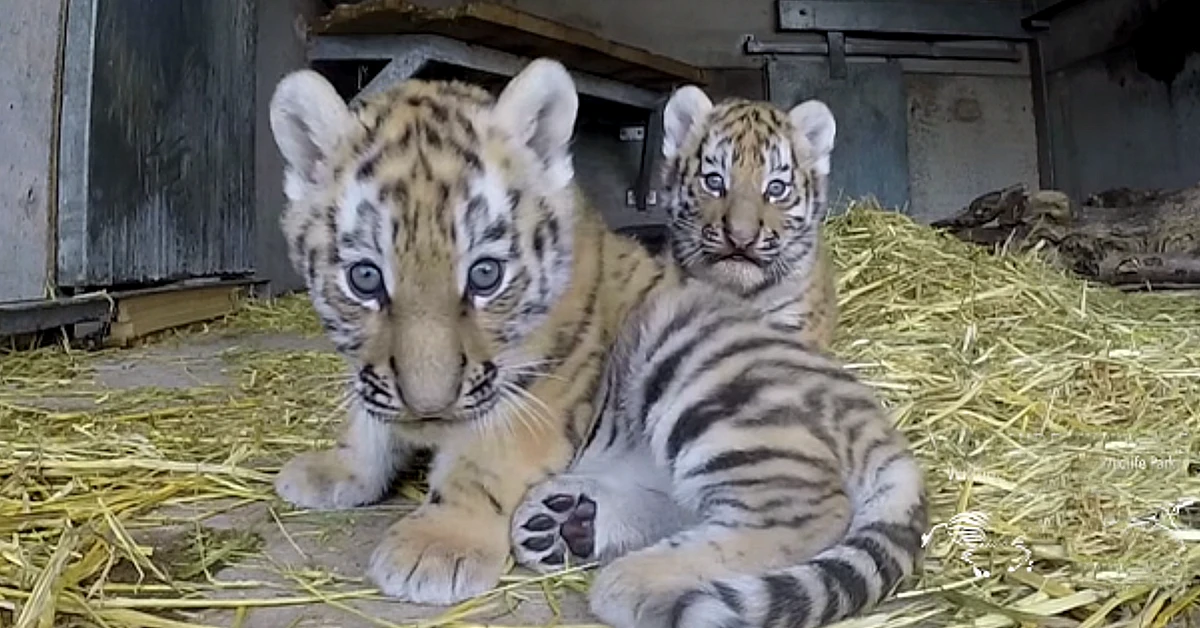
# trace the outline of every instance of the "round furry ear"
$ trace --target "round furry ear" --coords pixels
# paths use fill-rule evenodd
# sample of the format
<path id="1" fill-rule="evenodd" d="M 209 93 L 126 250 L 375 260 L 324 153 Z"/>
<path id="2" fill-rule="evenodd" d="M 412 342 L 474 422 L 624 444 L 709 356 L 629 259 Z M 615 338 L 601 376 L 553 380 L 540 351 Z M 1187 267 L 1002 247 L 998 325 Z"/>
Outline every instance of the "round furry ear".
<path id="1" fill-rule="evenodd" d="M 293 192 L 298 192 L 297 184 L 314 181 L 317 168 L 332 152 L 343 137 L 356 127 L 358 123 L 343 100 L 330 83 L 315 71 L 304 69 L 287 74 L 277 85 L 269 106 L 270 124 L 274 138 L 286 164 L 285 187 L 291 197 Z"/>
<path id="2" fill-rule="evenodd" d="M 504 128 L 517 140 L 533 150 L 543 162 L 549 164 L 551 171 L 558 170 L 556 179 L 563 175 L 561 166 L 565 165 L 568 180 L 573 176 L 567 147 L 572 136 L 578 108 L 578 97 L 572 77 L 562 64 L 550 58 L 539 58 L 531 62 L 510 81 L 499 96 L 493 110 L 497 124 Z M 565 185 L 568 181 L 554 181 L 557 186 Z"/>
<path id="3" fill-rule="evenodd" d="M 818 100 L 809 100 L 799 104 L 789 111 L 789 118 L 799 138 L 803 138 L 810 150 L 810 158 L 814 160 L 816 168 L 820 174 L 827 175 L 829 171 L 830 155 L 834 147 L 836 128 L 834 116 L 826 104 Z"/>
<path id="4" fill-rule="evenodd" d="M 700 88 L 694 85 L 685 85 L 675 90 L 666 104 L 663 113 L 663 138 L 662 153 L 669 160 L 678 154 L 692 129 L 713 106 L 712 101 Z"/>

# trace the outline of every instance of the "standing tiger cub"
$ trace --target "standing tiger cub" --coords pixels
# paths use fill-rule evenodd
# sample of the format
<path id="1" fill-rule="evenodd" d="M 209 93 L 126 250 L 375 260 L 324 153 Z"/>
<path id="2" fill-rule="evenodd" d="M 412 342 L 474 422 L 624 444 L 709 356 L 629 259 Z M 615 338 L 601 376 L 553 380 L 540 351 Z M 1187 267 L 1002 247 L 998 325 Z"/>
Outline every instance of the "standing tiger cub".
<path id="1" fill-rule="evenodd" d="M 699 87 L 685 85 L 674 93 L 664 109 L 664 184 L 669 214 L 670 251 L 675 263 L 686 274 L 749 299 L 776 322 L 796 327 L 801 340 L 828 351 L 836 327 L 837 309 L 834 268 L 820 230 L 827 213 L 827 182 L 836 124 L 827 106 L 818 100 L 806 101 L 785 112 L 766 102 L 732 99 L 713 104 Z"/>
<path id="2" fill-rule="evenodd" d="M 663 285 L 632 313 L 608 359 L 599 395 L 599 414 L 587 445 L 568 471 L 534 487 L 516 511 L 511 535 L 518 562 L 537 571 L 553 571 L 565 561 L 601 563 L 589 597 L 594 614 L 616 628 L 812 628 L 852 616 L 878 603 L 917 568 L 928 523 L 924 477 L 903 435 L 895 429 L 873 390 L 809 340 L 804 292 L 787 291 L 805 283 L 803 261 L 812 258 L 820 182 L 828 172 L 834 121 L 826 106 L 811 102 L 796 108 L 785 126 L 754 125 L 753 109 L 742 109 L 749 136 L 757 134 L 767 175 L 758 178 L 766 198 L 800 197 L 786 210 L 756 210 L 763 224 L 756 236 L 739 239 L 745 260 L 723 257 L 722 244 L 685 240 L 672 245 L 689 278 L 681 285 Z M 680 189 L 732 190 L 729 139 L 694 130 L 681 134 L 669 126 L 666 141 L 695 152 L 677 181 Z M 729 226 L 738 226 L 756 188 L 742 177 L 741 200 L 724 205 Z M 767 128 L 791 137 L 783 149 Z M 671 237 L 692 233 L 675 224 Z M 684 89 L 671 100 L 696 97 Z M 689 118 L 676 108 L 676 123 Z M 703 104 L 687 110 L 702 116 Z M 676 219 L 688 220 L 686 207 Z"/>
<path id="3" fill-rule="evenodd" d="M 453 603 L 493 588 L 510 554 L 509 531 L 513 511 L 529 487 L 566 467 L 587 433 L 604 357 L 626 312 L 674 270 L 656 264 L 634 241 L 611 233 L 578 192 L 569 149 L 578 103 L 572 79 L 559 63 L 544 59 L 532 62 L 494 98 L 482 88 L 455 82 L 406 81 L 350 109 L 330 84 L 314 71 L 299 70 L 280 81 L 270 105 L 271 128 L 285 163 L 284 186 L 287 204 L 282 221 L 293 264 L 306 280 L 314 309 L 350 370 L 352 390 L 345 429 L 335 448 L 300 454 L 281 468 L 275 483 L 279 496 L 303 508 L 348 509 L 380 500 L 413 449 L 435 449 L 427 501 L 392 526 L 370 558 L 369 576 L 386 594 L 419 603 Z"/>

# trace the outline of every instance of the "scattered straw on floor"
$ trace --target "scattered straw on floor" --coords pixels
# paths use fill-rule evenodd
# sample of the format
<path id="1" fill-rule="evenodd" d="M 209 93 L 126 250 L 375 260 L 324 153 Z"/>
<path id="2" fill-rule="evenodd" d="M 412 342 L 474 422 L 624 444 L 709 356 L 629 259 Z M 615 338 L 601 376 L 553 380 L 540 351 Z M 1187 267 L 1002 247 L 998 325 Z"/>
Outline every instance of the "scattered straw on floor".
<path id="1" fill-rule="evenodd" d="M 830 224 L 830 241 L 840 270 L 841 328 L 837 349 L 857 372 L 876 385 L 912 440 L 928 473 L 935 519 L 924 575 L 892 605 L 846 625 L 894 628 L 911 625 L 1016 626 L 1165 626 L 1191 612 L 1200 594 L 1200 515 L 1191 500 L 1200 500 L 1200 296 L 1126 295 L 1071 279 L 1031 257 L 999 257 L 920 227 L 903 217 L 860 205 Z M 365 582 L 319 574 L 288 574 L 293 586 L 264 599 L 227 599 L 215 594 L 248 584 L 221 580 L 219 566 L 256 555 L 259 543 L 253 536 L 197 534 L 173 550 L 139 544 L 136 533 L 168 523 L 196 523 L 240 503 L 267 503 L 286 513 L 270 491 L 270 475 L 286 457 L 324 442 L 337 418 L 343 372 L 337 357 L 318 351 L 235 351 L 226 356 L 234 385 L 171 389 L 108 389 L 96 382 L 94 364 L 121 354 L 46 350 L 0 353 L 0 626 L 195 626 L 196 611 L 232 608 L 238 626 L 249 608 L 318 603 L 356 613 L 348 601 L 379 597 Z M 251 303 L 209 333 L 320 335 L 307 300 L 293 297 L 270 303 Z M 544 580 L 513 575 L 488 599 L 465 604 L 419 624 L 426 628 L 477 623 L 484 603 L 511 604 L 523 597 L 545 596 L 552 606 L 562 591 L 586 586 L 579 573 Z M 162 514 L 182 504 L 198 513 L 182 520 Z M 369 616 L 369 624 L 396 625 Z"/>

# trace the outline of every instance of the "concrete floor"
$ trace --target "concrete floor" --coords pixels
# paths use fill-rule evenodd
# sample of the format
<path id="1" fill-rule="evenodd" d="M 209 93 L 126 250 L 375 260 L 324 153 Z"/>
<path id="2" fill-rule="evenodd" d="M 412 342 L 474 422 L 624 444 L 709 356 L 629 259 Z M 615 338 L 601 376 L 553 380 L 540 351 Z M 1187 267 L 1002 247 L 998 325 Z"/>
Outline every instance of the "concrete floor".
<path id="1" fill-rule="evenodd" d="M 377 506 L 336 513 L 288 512 L 287 506 L 259 503 L 239 506 L 221 514 L 205 518 L 202 525 L 209 530 L 245 533 L 258 540 L 258 548 L 212 572 L 213 577 L 223 582 L 256 583 L 252 586 L 212 591 L 207 597 L 224 600 L 253 600 L 311 595 L 300 581 L 314 582 L 322 594 L 334 590 L 363 591 L 373 587 L 362 579 L 369 555 L 389 525 L 416 505 L 399 496 Z M 291 352 L 332 352 L 332 348 L 325 338 L 291 334 L 252 334 L 203 336 L 142 347 L 96 361 L 92 367 L 97 385 L 110 389 L 154 388 L 235 388 L 239 379 L 223 356 L 232 351 Z M 189 621 L 205 625 L 262 628 L 342 627 L 353 628 L 410 624 L 438 617 L 449 609 L 406 604 L 374 597 L 251 609 L 240 617 L 235 609 L 204 609 L 185 615 Z M 463 620 L 471 624 L 525 626 L 594 624 L 582 595 L 566 588 L 555 593 L 558 618 L 541 592 L 531 586 L 505 598 L 498 598 Z M 196 532 L 193 526 L 175 525 L 135 532 L 135 538 L 167 554 L 187 545 Z M 222 503 L 203 502 L 190 510 L 175 508 L 161 514 L 176 521 L 222 508 Z M 533 573 L 516 571 L 516 577 L 532 577 Z"/>
<path id="2" fill-rule="evenodd" d="M 202 573 L 188 581 L 197 584 L 191 609 L 170 612 L 169 617 L 205 626 L 266 628 L 420 626 L 446 612 L 446 608 L 409 605 L 372 596 L 355 598 L 284 603 L 289 598 L 369 591 L 372 587 L 362 579 L 368 557 L 387 526 L 414 506 L 412 501 L 398 496 L 381 505 L 337 513 L 293 512 L 277 500 L 261 500 L 239 506 L 231 502 L 202 501 L 153 514 L 171 521 L 196 520 L 188 524 L 150 525 L 152 516 L 130 531 L 139 543 L 152 548 L 155 562 L 170 563 L 174 554 L 184 554 L 200 528 L 207 534 L 232 536 L 246 541 L 239 551 L 209 570 L 212 578 L 227 585 L 220 588 L 205 586 L 207 576 Z M 327 354 L 331 349 L 325 338 L 287 333 L 217 333 L 171 340 L 88 360 L 92 380 L 97 388 L 115 391 L 145 388 L 227 390 L 233 398 L 245 384 L 244 375 L 229 359 L 229 354 L 247 350 L 267 356 L 300 353 Z M 533 583 L 505 596 L 497 596 L 456 626 L 597 626 L 582 594 L 565 586 L 556 588 L 553 609 L 540 586 Z M 956 623 L 945 601 L 932 596 L 917 604 L 935 616 L 919 621 L 920 608 L 909 610 L 910 619 L 896 624 L 929 628 Z M 66 396 L 61 398 L 40 396 L 27 402 L 63 410 L 81 410 L 94 401 L 86 397 Z M 849 625 L 891 626 L 878 615 Z M 135 582 L 136 574 L 114 572 L 110 581 Z M 1181 616 L 1170 627 L 1192 626 Z M 240 612 L 236 600 L 253 600 Z M 515 571 L 514 578 L 531 578 L 529 572 Z M 886 613 L 897 607 L 890 603 L 876 612 Z M 224 511 L 196 521 L 198 514 Z M 266 606 L 261 600 L 279 600 L 278 605 Z M 1000 628 L 1004 622 L 986 624 Z"/>

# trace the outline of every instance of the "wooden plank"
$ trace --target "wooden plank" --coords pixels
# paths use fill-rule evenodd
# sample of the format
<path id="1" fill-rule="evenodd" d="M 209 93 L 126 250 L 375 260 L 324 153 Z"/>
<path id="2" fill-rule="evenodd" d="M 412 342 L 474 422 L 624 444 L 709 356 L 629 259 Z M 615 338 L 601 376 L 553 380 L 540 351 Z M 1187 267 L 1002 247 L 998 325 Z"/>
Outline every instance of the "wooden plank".
<path id="1" fill-rule="evenodd" d="M 605 39 L 594 34 L 492 2 L 470 2 L 443 7 L 421 6 L 405 0 L 367 0 L 359 3 L 339 6 L 313 24 L 313 33 L 319 35 L 405 34 L 418 33 L 437 34 L 527 57 L 547 56 L 556 58 L 573 69 L 647 88 L 666 90 L 683 83 L 708 84 L 705 70 L 680 61 Z"/>
<path id="2" fill-rule="evenodd" d="M 242 284 L 234 285 L 217 284 L 155 292 L 149 292 L 116 298 L 116 317 L 111 325 L 108 338 L 110 344 L 124 345 L 135 339 L 163 330 L 218 318 L 234 312 L 239 294 L 246 287 Z"/>

